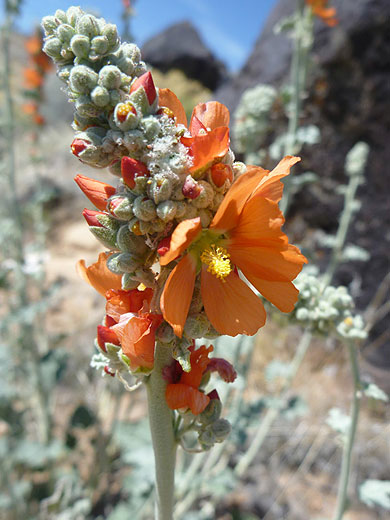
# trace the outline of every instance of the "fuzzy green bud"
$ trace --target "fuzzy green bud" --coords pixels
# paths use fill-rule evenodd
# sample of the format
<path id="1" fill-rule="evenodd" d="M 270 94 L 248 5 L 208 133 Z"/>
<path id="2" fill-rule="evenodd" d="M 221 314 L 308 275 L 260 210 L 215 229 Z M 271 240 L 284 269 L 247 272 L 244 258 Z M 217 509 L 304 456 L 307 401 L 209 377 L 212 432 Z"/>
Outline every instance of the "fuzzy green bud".
<path id="1" fill-rule="evenodd" d="M 131 253 L 117 253 L 110 256 L 107 261 L 107 266 L 110 271 L 117 274 L 128 273 L 132 273 L 139 267 L 142 262 L 139 258 L 134 257 Z"/>
<path id="2" fill-rule="evenodd" d="M 93 226 L 89 226 L 89 229 L 94 235 L 103 245 L 109 249 L 116 249 L 116 232 L 111 229 L 103 227 Z"/>
<path id="3" fill-rule="evenodd" d="M 82 117 L 97 117 L 101 113 L 101 109 L 95 104 L 91 102 L 91 98 L 88 96 L 81 96 L 76 99 L 75 106 L 78 115 Z"/>
<path id="4" fill-rule="evenodd" d="M 70 87 L 74 92 L 83 94 L 88 93 L 97 85 L 98 77 L 97 73 L 90 68 L 84 65 L 80 65 L 74 67 L 71 72 L 69 80 Z"/>
<path id="5" fill-rule="evenodd" d="M 82 17 L 83 12 L 80 7 L 79 7 L 72 6 L 67 9 L 66 14 L 67 19 L 69 24 L 73 26 L 73 28 L 76 24 L 77 20 L 81 15 Z"/>
<path id="6" fill-rule="evenodd" d="M 77 34 L 71 38 L 70 45 L 71 49 L 75 56 L 79 58 L 87 58 L 89 54 L 90 48 L 90 41 L 88 37 L 80 34 Z"/>
<path id="7" fill-rule="evenodd" d="M 62 24 L 58 27 L 57 34 L 58 38 L 64 43 L 68 44 L 72 38 L 75 34 L 75 29 L 70 25 L 66 24 Z"/>
<path id="8" fill-rule="evenodd" d="M 113 52 L 117 46 L 119 42 L 119 40 L 117 28 L 114 24 L 106 24 L 102 32 L 102 35 L 107 39 L 110 51 Z"/>
<path id="9" fill-rule="evenodd" d="M 48 36 L 52 35 L 56 30 L 58 26 L 54 16 L 47 16 L 42 19 L 42 20 L 41 24 L 45 32 L 45 35 Z"/>
<path id="10" fill-rule="evenodd" d="M 162 174 L 156 174 L 151 180 L 147 190 L 149 196 L 153 199 L 156 204 L 158 204 L 171 198 L 172 188 L 172 181 Z"/>
<path id="11" fill-rule="evenodd" d="M 91 39 L 99 34 L 99 27 L 96 18 L 91 15 L 85 14 L 79 18 L 76 23 L 76 31 L 81 34 L 83 34 L 87 36 Z"/>
<path id="12" fill-rule="evenodd" d="M 196 339 L 204 337 L 208 332 L 210 325 L 209 321 L 204 314 L 200 314 L 196 316 L 188 316 L 187 320 L 186 320 L 184 328 L 184 332 L 187 337 Z"/>
<path id="13" fill-rule="evenodd" d="M 193 205 L 199 209 L 208 207 L 212 204 L 214 196 L 214 191 L 211 185 L 206 181 L 201 181 L 197 182 L 201 188 L 200 194 L 193 200 Z"/>
<path id="14" fill-rule="evenodd" d="M 54 16 L 59 22 L 63 23 L 67 23 L 68 22 L 66 14 L 63 10 L 57 9 Z"/>
<path id="15" fill-rule="evenodd" d="M 73 65 L 67 65 L 58 69 L 57 75 L 60 80 L 66 83 L 69 81 L 70 73 L 73 67 L 71 66 Z"/>
<path id="16" fill-rule="evenodd" d="M 146 245 L 144 240 L 138 236 L 134 235 L 129 229 L 127 224 L 121 226 L 117 234 L 117 242 L 118 246 L 122 251 L 131 253 L 139 257 L 143 257 L 147 253 L 148 249 Z"/>
<path id="17" fill-rule="evenodd" d="M 156 339 L 162 343 L 170 343 L 175 339 L 175 335 L 172 328 L 168 323 L 164 322 L 159 326 L 159 327 L 156 332 Z"/>
<path id="18" fill-rule="evenodd" d="M 104 36 L 97 36 L 91 40 L 91 48 L 92 54 L 97 56 L 106 54 L 109 48 L 109 44 L 108 39 Z"/>
<path id="19" fill-rule="evenodd" d="M 118 59 L 116 63 L 119 68 L 122 72 L 128 76 L 132 76 L 134 72 L 134 64 L 130 57 L 129 58 L 124 56 L 119 59 Z"/>
<path id="20" fill-rule="evenodd" d="M 220 416 L 222 409 L 222 402 L 218 399 L 211 399 L 209 403 L 203 412 L 199 415 L 199 419 L 203 425 L 207 425 L 211 424 L 218 420 Z"/>
<path id="21" fill-rule="evenodd" d="M 207 428 L 200 433 L 198 438 L 199 442 L 204 449 L 208 449 L 214 445 L 216 441 L 216 437 L 210 426 L 208 426 Z"/>
<path id="22" fill-rule="evenodd" d="M 121 86 L 121 72 L 119 68 L 113 65 L 105 65 L 99 72 L 99 85 L 106 87 L 108 90 L 117 89 Z"/>
<path id="23" fill-rule="evenodd" d="M 100 107 L 104 107 L 108 105 L 110 101 L 110 94 L 108 90 L 104 87 L 98 86 L 96 86 L 91 93 L 91 99 L 96 106 Z"/>
<path id="24" fill-rule="evenodd" d="M 225 419 L 221 418 L 217 420 L 211 425 L 211 429 L 214 434 L 216 442 L 222 442 L 227 438 L 231 431 L 231 427 L 230 422 Z"/>
<path id="25" fill-rule="evenodd" d="M 135 199 L 133 206 L 133 211 L 135 216 L 140 220 L 146 222 L 153 220 L 156 216 L 156 207 L 153 201 L 144 197 L 145 196 L 140 196 Z"/>
<path id="26" fill-rule="evenodd" d="M 164 222 L 168 222 L 174 219 L 176 215 L 176 202 L 170 200 L 166 200 L 166 201 L 160 203 L 157 207 L 157 216 Z"/>
<path id="27" fill-rule="evenodd" d="M 133 273 L 124 273 L 122 276 L 121 282 L 121 286 L 123 290 L 131 290 L 137 288 L 140 283 L 138 280 L 133 278 Z"/>
<path id="28" fill-rule="evenodd" d="M 58 38 L 54 37 L 47 40 L 43 47 L 43 51 L 50 57 L 56 60 L 60 59 L 61 55 L 62 45 L 61 41 Z"/>

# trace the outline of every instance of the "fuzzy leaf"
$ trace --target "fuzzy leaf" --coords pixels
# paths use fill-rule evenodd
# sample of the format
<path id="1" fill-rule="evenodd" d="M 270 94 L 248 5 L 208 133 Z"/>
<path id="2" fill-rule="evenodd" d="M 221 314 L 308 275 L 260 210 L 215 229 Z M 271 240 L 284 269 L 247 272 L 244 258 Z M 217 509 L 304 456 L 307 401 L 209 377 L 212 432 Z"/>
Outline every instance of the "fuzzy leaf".
<path id="1" fill-rule="evenodd" d="M 390 510 L 390 481 L 384 481 L 372 479 L 365 481 L 359 488 L 359 494 L 361 501 L 370 507 L 380 506 L 385 509 Z"/>
<path id="2" fill-rule="evenodd" d="M 370 397 L 377 400 L 381 400 L 387 402 L 389 401 L 389 398 L 387 394 L 375 384 L 371 383 L 370 383 L 365 386 L 364 390 L 364 394 L 368 397 Z"/>

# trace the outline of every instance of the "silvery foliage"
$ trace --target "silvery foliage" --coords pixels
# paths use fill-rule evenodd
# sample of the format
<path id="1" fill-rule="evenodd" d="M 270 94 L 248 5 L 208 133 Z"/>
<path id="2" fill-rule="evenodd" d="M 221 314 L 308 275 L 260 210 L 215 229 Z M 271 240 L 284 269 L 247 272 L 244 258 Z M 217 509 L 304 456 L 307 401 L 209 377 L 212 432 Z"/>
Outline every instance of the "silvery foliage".
<path id="1" fill-rule="evenodd" d="M 321 335 L 327 335 L 332 332 L 344 338 L 361 340 L 366 338 L 367 334 L 364 328 L 364 321 L 360 315 L 353 316 L 354 302 L 346 287 L 342 286 L 335 287 L 330 285 L 326 286 L 319 275 L 318 267 L 312 266 L 308 266 L 301 271 L 294 283 L 299 292 L 299 298 L 294 310 L 290 315 L 291 319 Z"/>

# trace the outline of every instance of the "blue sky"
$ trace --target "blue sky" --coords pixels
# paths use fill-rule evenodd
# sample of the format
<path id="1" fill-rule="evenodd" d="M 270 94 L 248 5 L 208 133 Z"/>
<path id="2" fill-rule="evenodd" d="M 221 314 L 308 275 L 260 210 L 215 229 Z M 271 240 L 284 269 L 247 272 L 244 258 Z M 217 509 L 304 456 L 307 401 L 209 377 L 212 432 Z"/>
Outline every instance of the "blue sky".
<path id="1" fill-rule="evenodd" d="M 270 11 L 276 0 L 226 0 L 136 0 L 134 5 L 136 14 L 132 22 L 132 30 L 138 44 L 141 45 L 148 39 L 173 23 L 186 19 L 191 21 L 200 33 L 202 38 L 216 56 L 224 61 L 231 70 L 237 70 L 244 64 L 263 25 Z M 86 10 L 90 10 L 121 27 L 122 0 L 91 0 L 74 2 L 61 0 L 24 0 L 22 6 L 22 14 L 17 22 L 17 26 L 23 33 L 28 33 L 31 29 L 43 16 L 54 13 L 56 9 L 65 9 L 71 5 L 79 5 Z"/>

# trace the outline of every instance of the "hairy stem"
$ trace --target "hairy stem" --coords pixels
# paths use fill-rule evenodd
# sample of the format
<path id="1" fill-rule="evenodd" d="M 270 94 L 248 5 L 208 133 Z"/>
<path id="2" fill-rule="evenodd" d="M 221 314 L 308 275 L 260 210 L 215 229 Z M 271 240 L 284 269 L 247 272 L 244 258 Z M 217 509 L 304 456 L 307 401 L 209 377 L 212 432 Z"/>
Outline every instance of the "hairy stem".
<path id="1" fill-rule="evenodd" d="M 173 413 L 168 407 L 165 398 L 166 382 L 162 376 L 162 369 L 172 361 L 172 354 L 170 348 L 157 343 L 155 353 L 154 369 L 146 384 L 148 401 L 149 419 L 150 426 L 155 459 L 156 497 L 156 520 L 172 520 L 174 496 L 174 481 L 176 450 L 176 442 L 174 434 Z"/>

